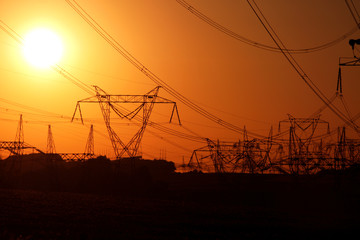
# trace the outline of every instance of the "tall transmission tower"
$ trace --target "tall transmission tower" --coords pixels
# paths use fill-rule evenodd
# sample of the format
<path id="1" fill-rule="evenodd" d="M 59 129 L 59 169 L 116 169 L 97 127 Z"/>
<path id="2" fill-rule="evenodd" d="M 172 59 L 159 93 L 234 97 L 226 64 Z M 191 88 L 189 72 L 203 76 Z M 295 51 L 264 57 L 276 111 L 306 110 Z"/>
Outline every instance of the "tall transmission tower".
<path id="1" fill-rule="evenodd" d="M 24 136 L 23 125 L 23 121 L 22 114 L 21 114 L 15 138 L 15 149 L 14 151 L 16 155 L 21 155 L 23 154 Z"/>
<path id="2" fill-rule="evenodd" d="M 320 117 L 312 118 L 295 118 L 289 114 L 287 120 L 280 121 L 279 125 L 279 129 L 281 124 L 282 123 L 287 123 L 289 126 L 288 155 L 284 160 L 283 164 L 288 166 L 291 173 L 296 174 L 307 174 L 312 173 L 317 170 L 319 165 L 317 153 L 315 146 L 317 146 L 314 141 L 315 134 L 317 129 L 319 125 L 327 125 L 327 133 L 330 133 L 329 127 L 329 123 L 320 119 Z"/>
<path id="3" fill-rule="evenodd" d="M 51 127 L 51 125 L 48 125 L 48 129 L 47 146 L 46 153 L 51 154 L 57 153 L 56 152 L 55 143 L 53 137 Z"/>
<path id="4" fill-rule="evenodd" d="M 145 130 L 149 122 L 149 119 L 155 104 L 171 104 L 173 105 L 170 122 L 175 114 L 180 125 L 181 124 L 176 103 L 175 102 L 162 97 L 158 96 L 160 86 L 156 87 L 144 95 L 111 95 L 107 93 L 98 86 L 94 86 L 96 95 L 79 101 L 78 100 L 72 120 L 73 120 L 78 110 L 82 121 L 83 121 L 80 105 L 80 103 L 98 103 L 102 112 L 103 118 L 117 159 L 123 158 L 124 154 L 131 158 L 138 157 L 138 151 Z M 110 115 L 111 109 L 119 118 L 124 119 L 132 120 L 134 119 L 140 122 L 140 128 L 130 140 L 127 144 L 120 138 L 112 127 Z M 137 104 L 137 107 L 131 112 L 118 104 Z M 139 115 L 142 110 L 142 116 Z"/>
<path id="5" fill-rule="evenodd" d="M 207 146 L 194 150 L 192 155 L 188 164 L 189 167 L 199 170 L 209 172 L 213 171 L 217 173 L 232 173 L 236 172 L 245 173 L 263 173 L 267 171 L 271 168 L 271 159 L 270 152 L 274 143 L 272 139 L 272 129 L 270 130 L 269 137 L 261 139 L 256 138 L 249 140 L 249 138 L 246 130 L 244 127 L 243 141 L 239 140 L 238 142 L 220 142 L 218 139 L 216 142 L 209 139 L 207 139 Z"/>
<path id="6" fill-rule="evenodd" d="M 338 139 L 336 145 L 335 143 L 334 156 L 334 164 L 333 162 L 334 169 L 344 169 L 354 164 L 359 164 L 360 162 L 360 140 L 358 139 L 353 139 L 347 138 L 346 133 L 346 128 L 344 127 L 340 128 L 339 126 L 338 131 Z"/>
<path id="7" fill-rule="evenodd" d="M 340 57 L 339 60 L 339 67 L 337 83 L 337 89 L 336 94 L 340 96 L 345 109 L 349 117 L 351 123 L 354 127 L 355 131 L 359 134 L 360 134 L 360 127 L 356 124 L 356 120 L 358 119 L 360 115 L 359 114 L 355 116 L 351 116 L 350 112 L 344 101 L 343 97 L 342 72 L 342 68 L 347 67 L 360 67 L 360 56 L 356 56 L 355 52 L 355 48 L 359 53 L 360 51 L 354 47 L 357 45 L 360 45 L 360 39 L 350 39 L 349 41 L 349 45 L 351 46 L 353 53 L 353 57 Z"/>
<path id="8" fill-rule="evenodd" d="M 93 125 L 91 125 L 90 130 L 84 152 L 86 154 L 90 154 L 94 155 L 94 142 L 93 129 Z"/>
<path id="9" fill-rule="evenodd" d="M 41 153 L 45 153 L 39 149 L 24 142 L 23 120 L 22 115 L 21 114 L 15 138 L 15 141 L 0 141 L 0 150 L 6 150 L 10 152 L 10 155 L 22 155 L 24 154 L 24 150 L 32 150 L 33 154 L 35 152 Z"/>

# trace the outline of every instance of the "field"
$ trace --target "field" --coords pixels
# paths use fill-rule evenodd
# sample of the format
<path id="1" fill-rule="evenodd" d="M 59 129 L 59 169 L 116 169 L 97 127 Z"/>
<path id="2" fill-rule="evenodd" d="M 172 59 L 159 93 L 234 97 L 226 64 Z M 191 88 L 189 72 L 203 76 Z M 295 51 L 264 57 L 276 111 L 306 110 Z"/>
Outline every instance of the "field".
<path id="1" fill-rule="evenodd" d="M 72 191 L 57 191 L 1 188 L 0 193 L 0 239 L 7 239 L 301 239 L 335 237 L 346 240 L 353 234 L 358 235 L 360 206 L 359 174 L 306 176 L 256 175 L 178 174 L 174 173 L 161 180 L 154 180 L 150 183 L 143 182 L 143 186 L 138 182 L 122 191 L 102 193 L 87 191 L 80 193 Z"/>

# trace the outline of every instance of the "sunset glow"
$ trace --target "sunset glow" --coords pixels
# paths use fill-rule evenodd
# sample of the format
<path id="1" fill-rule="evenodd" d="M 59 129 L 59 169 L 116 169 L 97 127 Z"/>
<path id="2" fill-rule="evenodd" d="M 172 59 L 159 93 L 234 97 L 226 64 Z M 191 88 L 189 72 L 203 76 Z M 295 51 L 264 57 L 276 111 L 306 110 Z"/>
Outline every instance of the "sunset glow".
<path id="1" fill-rule="evenodd" d="M 80 0 L 48 1 L 0 0 L 0 239 L 287 239 L 330 238 L 340 240 L 359 235 L 360 165 L 360 0 L 319 1 L 289 0 L 248 0 L 244 1 L 192 0 Z"/>
<path id="2" fill-rule="evenodd" d="M 13 1 L 5 0 L 0 3 L 1 20 L 0 51 L 3 59 L 0 63 L 0 76 L 3 80 L 0 91 L 0 102 L 2 141 L 13 141 L 19 122 L 19 114 L 24 118 L 25 141 L 43 151 L 47 148 L 48 124 L 52 130 L 57 152 L 84 152 L 90 126 L 94 125 L 95 155 L 105 155 L 113 160 L 116 156 L 101 109 L 95 104 L 83 104 L 82 109 L 84 126 L 80 119 L 80 113 L 76 111 L 75 120 L 71 122 L 78 101 L 93 96 L 94 86 L 98 86 L 110 95 L 143 95 L 161 84 L 158 96 L 176 102 L 182 125 L 178 125 L 176 121 L 169 123 L 172 108 L 164 104 L 154 104 L 144 135 L 137 147 L 145 158 L 167 158 L 180 166 L 189 162 L 194 150 L 207 146 L 205 139 L 234 142 L 244 141 L 244 128 L 249 135 L 265 138 L 282 122 L 281 130 L 287 131 L 283 121 L 288 119 L 288 114 L 296 118 L 306 118 L 321 110 L 321 120 L 329 122 L 331 132 L 344 123 L 338 116 L 358 115 L 359 93 L 359 68 L 342 68 L 343 86 L 342 98 L 346 104 L 346 110 L 340 97 L 334 100 L 332 109 L 338 109 L 338 115 L 323 105 L 336 94 L 340 57 L 353 57 L 353 52 L 348 40 L 360 38 L 359 31 L 347 4 L 342 1 L 329 1 L 325 10 L 319 1 L 311 4 L 299 0 L 295 1 L 257 2 L 258 6 L 281 40 L 296 62 L 289 63 L 268 34 L 247 1 L 228 1 L 224 2 L 199 0 L 150 1 L 71 1 Z M 125 145 L 132 141 L 143 122 L 141 108 L 138 118 L 120 118 L 111 108 L 110 125 Z M 302 77 L 291 66 L 301 66 Z M 0 153 L 0 157 L 5 158 L 10 154 L 5 150 Z M 313 83 L 312 89 L 319 89 L 322 94 L 313 91 L 306 83 Z M 133 105 L 124 105 L 129 111 L 133 111 Z M 360 45 L 356 45 L 354 52 L 357 56 Z M 355 1 L 356 9 L 360 9 L 359 3 Z M 355 133 L 349 129 L 349 137 Z M 157 129 L 154 123 L 161 124 Z M 304 81 L 303 76 L 311 78 Z"/>
<path id="3" fill-rule="evenodd" d="M 24 42 L 23 51 L 25 57 L 28 62 L 34 66 L 40 68 L 47 68 L 59 62 L 63 54 L 63 46 L 61 41 L 59 37 L 53 32 L 47 29 L 35 29 L 26 35 Z"/>

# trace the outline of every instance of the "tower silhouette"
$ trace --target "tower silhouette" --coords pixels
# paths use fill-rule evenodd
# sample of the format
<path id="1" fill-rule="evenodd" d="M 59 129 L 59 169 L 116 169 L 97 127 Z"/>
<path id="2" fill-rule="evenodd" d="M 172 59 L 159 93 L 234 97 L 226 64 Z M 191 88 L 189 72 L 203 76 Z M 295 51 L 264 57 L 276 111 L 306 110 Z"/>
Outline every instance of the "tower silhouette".
<path id="1" fill-rule="evenodd" d="M 51 154 L 55 153 L 56 151 L 55 145 L 51 129 L 51 125 L 48 125 L 48 129 L 47 146 L 46 153 Z"/>
<path id="2" fill-rule="evenodd" d="M 91 125 L 90 130 L 84 152 L 85 154 L 89 154 L 93 155 L 94 153 L 94 142 L 93 129 L 93 125 Z"/>

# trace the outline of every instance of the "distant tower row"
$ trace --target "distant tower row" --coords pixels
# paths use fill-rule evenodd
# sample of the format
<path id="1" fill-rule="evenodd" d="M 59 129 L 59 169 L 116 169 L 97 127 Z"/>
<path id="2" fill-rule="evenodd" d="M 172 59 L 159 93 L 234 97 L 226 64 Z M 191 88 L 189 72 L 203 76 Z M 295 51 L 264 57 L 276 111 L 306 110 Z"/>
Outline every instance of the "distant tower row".
<path id="1" fill-rule="evenodd" d="M 51 154 L 52 154 L 56 153 L 56 149 L 54 139 L 52 134 L 51 125 L 48 125 L 48 131 L 47 144 L 46 153 Z M 94 155 L 94 142 L 93 129 L 93 125 L 91 125 L 90 130 L 85 148 L 85 149 L 84 153 Z"/>

